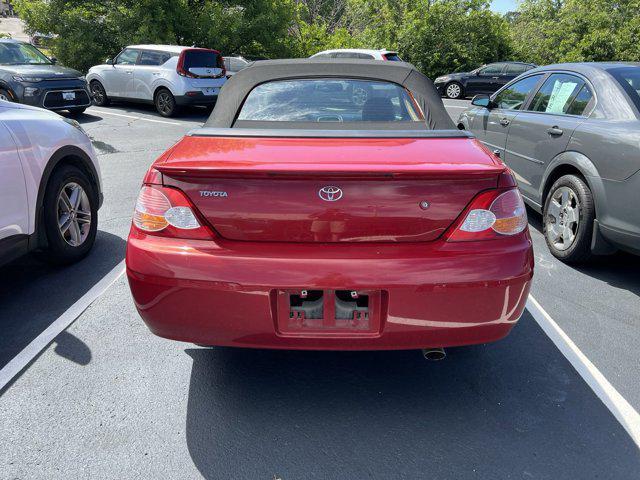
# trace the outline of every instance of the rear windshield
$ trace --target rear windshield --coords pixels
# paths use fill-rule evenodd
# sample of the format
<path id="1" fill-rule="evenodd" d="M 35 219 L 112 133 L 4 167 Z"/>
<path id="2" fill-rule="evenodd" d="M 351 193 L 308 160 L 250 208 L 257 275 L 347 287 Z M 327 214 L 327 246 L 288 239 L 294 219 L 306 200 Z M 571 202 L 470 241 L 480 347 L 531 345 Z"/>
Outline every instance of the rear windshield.
<path id="1" fill-rule="evenodd" d="M 399 57 L 397 53 L 388 53 L 383 56 L 389 61 L 398 61 L 398 62 L 402 61 L 400 57 Z"/>
<path id="2" fill-rule="evenodd" d="M 627 93 L 635 105 L 638 110 L 640 110 L 640 67 L 622 67 L 609 70 L 612 75 L 620 84 Z"/>
<path id="3" fill-rule="evenodd" d="M 319 78 L 315 79 L 273 81 L 262 84 L 253 89 L 247 97 L 237 119 L 241 121 L 298 122 L 423 122 L 423 115 L 406 89 L 392 82 L 349 79 Z"/>
<path id="4" fill-rule="evenodd" d="M 223 68 L 224 63 L 220 54 L 212 50 L 187 50 L 184 55 L 184 67 L 187 71 L 192 68 Z"/>

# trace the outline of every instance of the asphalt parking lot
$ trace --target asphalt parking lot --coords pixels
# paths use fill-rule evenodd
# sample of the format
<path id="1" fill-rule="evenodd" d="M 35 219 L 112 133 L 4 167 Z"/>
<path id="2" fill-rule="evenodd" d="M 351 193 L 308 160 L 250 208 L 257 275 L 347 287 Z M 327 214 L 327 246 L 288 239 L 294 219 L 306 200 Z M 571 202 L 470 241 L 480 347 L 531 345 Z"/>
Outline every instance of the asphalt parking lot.
<path id="1" fill-rule="evenodd" d="M 495 344 L 452 349 L 444 362 L 428 363 L 416 352 L 343 353 L 250 351 L 227 349 L 206 349 L 153 337 L 137 316 L 122 271 L 126 237 L 140 182 L 151 161 L 189 130 L 204 123 L 207 111 L 194 109 L 175 119 L 162 119 L 149 108 L 120 105 L 109 108 L 91 108 L 79 119 L 100 154 L 106 200 L 100 212 L 98 237 L 92 253 L 83 262 L 67 268 L 52 268 L 29 256 L 0 269 L 0 369 L 8 365 L 58 321 L 81 312 L 84 299 L 101 295 L 0 391 L 0 478 L 228 478 L 282 480 L 316 478 L 640 479 L 639 439 L 627 432 L 639 428 L 637 412 L 640 408 L 640 258 L 624 254 L 604 257 L 588 267 L 569 267 L 555 260 L 545 248 L 538 215 L 530 211 L 530 227 L 536 255 L 536 275 L 531 294 L 560 330 L 549 331 L 533 303 L 509 337 Z M 469 101 L 445 101 L 449 114 L 456 119 Z M 620 396 L 631 410 L 613 411 L 622 404 L 602 402 L 603 397 L 616 399 Z M 593 384 L 600 374 L 608 383 Z M 581 354 L 589 363 L 577 363 Z"/>

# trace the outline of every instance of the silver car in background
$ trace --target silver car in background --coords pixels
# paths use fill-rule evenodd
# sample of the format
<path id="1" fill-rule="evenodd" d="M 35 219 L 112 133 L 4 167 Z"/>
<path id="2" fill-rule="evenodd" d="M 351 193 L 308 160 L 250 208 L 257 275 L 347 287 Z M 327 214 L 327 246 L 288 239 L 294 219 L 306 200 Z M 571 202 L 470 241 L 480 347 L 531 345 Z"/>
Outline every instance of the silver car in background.
<path id="1" fill-rule="evenodd" d="M 587 261 L 593 254 L 608 254 L 619 248 L 640 255 L 640 207 L 633 201 L 640 193 L 640 63 L 613 63 L 583 63 L 551 65 L 530 70 L 511 82 L 491 96 L 481 95 L 474 97 L 471 108 L 462 113 L 457 123 L 459 128 L 470 130 L 484 145 L 502 157 L 515 174 L 526 202 L 543 216 L 543 232 L 553 256 L 570 263 Z"/>
<path id="2" fill-rule="evenodd" d="M 174 116 L 182 106 L 198 105 L 212 107 L 216 101 L 221 88 L 226 81 L 226 72 L 222 56 L 218 50 L 170 45 L 133 45 L 125 48 L 113 59 L 107 59 L 104 64 L 91 67 L 86 77 L 95 106 L 106 106 L 112 101 L 122 101 L 152 103 L 160 115 L 167 117 Z"/>

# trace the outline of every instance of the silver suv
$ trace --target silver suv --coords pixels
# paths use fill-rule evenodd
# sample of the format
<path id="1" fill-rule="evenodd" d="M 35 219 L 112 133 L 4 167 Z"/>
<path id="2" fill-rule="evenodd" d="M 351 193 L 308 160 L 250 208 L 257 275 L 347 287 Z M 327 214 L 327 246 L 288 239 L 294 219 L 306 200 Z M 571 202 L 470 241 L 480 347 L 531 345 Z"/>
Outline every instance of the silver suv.
<path id="1" fill-rule="evenodd" d="M 174 116 L 182 105 L 213 105 L 226 79 L 226 72 L 222 55 L 217 50 L 190 47 L 166 45 L 133 45 L 125 48 L 113 59 L 107 59 L 104 64 L 90 68 L 87 78 L 94 103 L 99 106 L 107 106 L 111 100 L 153 103 L 160 114 L 166 117 Z"/>

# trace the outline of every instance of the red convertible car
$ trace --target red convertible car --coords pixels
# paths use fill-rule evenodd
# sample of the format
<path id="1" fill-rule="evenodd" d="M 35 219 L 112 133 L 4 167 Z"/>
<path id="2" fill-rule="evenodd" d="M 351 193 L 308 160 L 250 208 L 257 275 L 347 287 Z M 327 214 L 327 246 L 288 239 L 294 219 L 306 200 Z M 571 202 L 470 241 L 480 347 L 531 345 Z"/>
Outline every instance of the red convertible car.
<path id="1" fill-rule="evenodd" d="M 524 205 L 510 170 L 468 133 L 455 129 L 432 82 L 409 64 L 398 62 L 319 60 L 258 61 L 235 75 L 224 86 L 216 107 L 204 127 L 189 133 L 153 163 L 144 180 L 135 209 L 126 255 L 128 278 L 137 309 L 152 332 L 163 337 L 205 345 L 294 349 L 427 349 L 490 342 L 506 336 L 523 312 L 533 274 L 533 255 Z"/>

